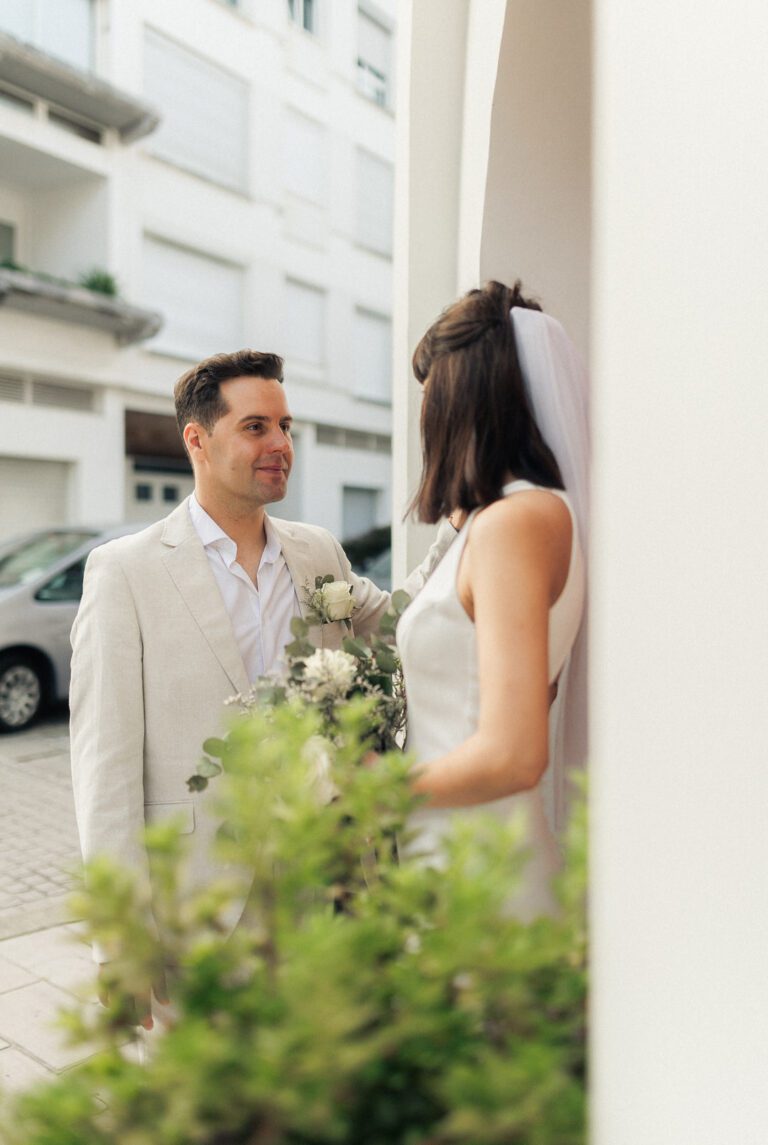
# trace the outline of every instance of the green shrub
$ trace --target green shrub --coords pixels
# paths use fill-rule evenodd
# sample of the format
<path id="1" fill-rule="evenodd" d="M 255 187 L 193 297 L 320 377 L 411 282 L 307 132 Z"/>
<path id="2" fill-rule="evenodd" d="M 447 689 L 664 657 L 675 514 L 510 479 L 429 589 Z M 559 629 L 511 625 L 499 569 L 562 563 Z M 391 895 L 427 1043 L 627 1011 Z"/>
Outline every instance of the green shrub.
<path id="1" fill-rule="evenodd" d="M 100 293 L 112 297 L 118 296 L 118 286 L 115 277 L 109 272 L 100 268 L 94 268 L 81 274 L 78 280 L 78 284 L 94 292 Z"/>
<path id="2" fill-rule="evenodd" d="M 393 752 L 373 767 L 362 766 L 366 704 L 349 704 L 342 721 L 333 773 L 340 796 L 324 806 L 308 779 L 304 746 L 319 730 L 316 714 L 290 705 L 238 720 L 226 740 L 213 745 L 225 766 L 212 791 L 227 821 L 218 843 L 218 860 L 229 863 L 228 873 L 183 903 L 176 894 L 184 840 L 174 825 L 147 831 L 164 952 L 143 923 L 145 893 L 127 873 L 98 862 L 77 905 L 90 934 L 121 952 L 111 966 L 118 993 L 111 1007 L 68 1016 L 74 1038 L 96 1037 L 102 1049 L 84 1065 L 18 1099 L 4 1114 L 7 1145 L 322 1145 L 446 1145 L 450 1144 L 579 1145 L 585 1140 L 585 972 L 583 811 L 574 822 L 558 917 L 523 924 L 509 911 L 510 896 L 525 860 L 516 826 L 475 820 L 458 823 L 440 871 L 412 858 L 397 862 L 395 837 L 404 837 L 414 801 L 406 781 L 407 760 Z M 163 957 L 178 966 L 172 990 L 179 1023 L 159 1041 L 150 1065 L 142 1068 L 123 1057 L 120 1015 L 127 994 L 156 973 Z M 243 922 L 230 937 L 224 918 L 241 896 L 248 898 Z"/>

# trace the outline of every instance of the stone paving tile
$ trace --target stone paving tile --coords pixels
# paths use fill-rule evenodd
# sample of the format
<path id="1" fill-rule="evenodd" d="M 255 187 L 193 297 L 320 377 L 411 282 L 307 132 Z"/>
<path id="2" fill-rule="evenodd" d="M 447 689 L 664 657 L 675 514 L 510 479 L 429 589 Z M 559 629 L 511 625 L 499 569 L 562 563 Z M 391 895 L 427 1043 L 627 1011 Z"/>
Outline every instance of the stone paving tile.
<path id="1" fill-rule="evenodd" d="M 38 976 L 31 973 L 27 970 L 0 955 L 0 994 L 16 989 L 21 986 L 34 982 Z"/>
<path id="2" fill-rule="evenodd" d="M 56 986 L 69 991 L 82 1000 L 95 1000 L 95 969 L 89 946 L 82 942 L 76 934 L 63 927 L 57 927 L 0 942 L 0 982 L 3 976 L 2 964 L 15 965 L 35 978 L 43 979 Z"/>
<path id="3" fill-rule="evenodd" d="M 92 1051 L 85 1047 L 67 1045 L 65 1034 L 55 1028 L 56 1015 L 63 1008 L 72 1006 L 73 1000 L 72 995 L 47 982 L 39 981 L 0 996 L 0 1036 L 55 1071 L 59 1071 L 87 1058 Z"/>
<path id="4" fill-rule="evenodd" d="M 14 1047 L 7 1046 L 0 1054 L 0 1089 L 12 1093 L 28 1088 L 38 1082 L 51 1078 L 51 1073 L 41 1064 Z"/>
<path id="5" fill-rule="evenodd" d="M 0 942 L 0 957 L 5 959 L 41 977 L 46 977 L 41 968 L 58 960 L 77 960 L 87 967 L 92 965 L 89 948 L 73 933 L 67 928 L 53 927 Z"/>

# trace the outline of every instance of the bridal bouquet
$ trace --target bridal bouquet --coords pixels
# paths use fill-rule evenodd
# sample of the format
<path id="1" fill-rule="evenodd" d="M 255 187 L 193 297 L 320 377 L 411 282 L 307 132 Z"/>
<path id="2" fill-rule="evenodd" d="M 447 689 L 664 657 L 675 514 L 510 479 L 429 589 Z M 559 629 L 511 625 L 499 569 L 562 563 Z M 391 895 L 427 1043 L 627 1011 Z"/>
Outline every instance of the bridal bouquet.
<path id="1" fill-rule="evenodd" d="M 226 702 L 246 714 L 290 705 L 300 712 L 311 708 L 319 718 L 319 731 L 306 746 L 308 760 L 321 786 L 330 769 L 330 761 L 342 735 L 342 714 L 349 701 L 366 702 L 366 727 L 371 750 L 382 753 L 402 747 L 406 705 L 400 661 L 393 643 L 397 621 L 411 599 L 401 590 L 392 595 L 390 608 L 382 618 L 377 633 L 368 638 L 349 635 L 343 639 L 341 649 L 317 648 L 308 637 L 312 626 L 341 620 L 348 622 L 356 608 L 350 584 L 327 577 L 317 577 L 314 590 L 307 590 L 307 619 L 296 617 L 291 621 L 292 642 L 285 647 L 283 670 L 259 677 L 247 692 L 233 696 Z M 187 784 L 192 791 L 202 791 L 214 775 L 220 774 L 225 742 L 212 739 L 202 745 L 206 755 Z"/>

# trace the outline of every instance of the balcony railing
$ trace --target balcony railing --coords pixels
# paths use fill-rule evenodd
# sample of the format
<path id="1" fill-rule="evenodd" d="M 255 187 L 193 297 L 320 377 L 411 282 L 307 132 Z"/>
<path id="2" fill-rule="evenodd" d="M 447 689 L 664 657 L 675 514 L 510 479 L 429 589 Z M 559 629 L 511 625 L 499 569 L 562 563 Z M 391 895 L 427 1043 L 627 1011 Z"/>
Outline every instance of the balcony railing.
<path id="1" fill-rule="evenodd" d="M 146 339 L 156 334 L 162 326 L 162 316 L 157 312 L 133 306 L 117 298 L 78 286 L 61 282 L 25 271 L 0 268 L 0 304 L 25 312 L 107 331 L 112 334 L 119 343 L 124 345 Z"/>
<path id="2" fill-rule="evenodd" d="M 133 95 L 119 90 L 107 82 L 58 60 L 0 30 L 0 87 L 5 93 L 6 101 L 35 108 L 42 104 L 49 118 L 55 121 L 57 116 L 67 124 L 79 124 L 92 133 L 112 128 L 125 143 L 148 134 L 158 125 L 159 116 L 155 109 Z"/>

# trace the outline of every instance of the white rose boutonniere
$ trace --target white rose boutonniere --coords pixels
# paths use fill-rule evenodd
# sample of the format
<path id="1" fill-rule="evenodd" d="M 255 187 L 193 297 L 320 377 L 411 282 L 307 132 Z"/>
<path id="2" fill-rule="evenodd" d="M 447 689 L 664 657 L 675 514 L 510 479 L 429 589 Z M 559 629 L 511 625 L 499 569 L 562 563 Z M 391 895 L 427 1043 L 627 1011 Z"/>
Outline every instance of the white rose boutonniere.
<path id="1" fill-rule="evenodd" d="M 307 604 L 311 619 L 320 624 L 350 620 L 356 607 L 352 586 L 348 582 L 334 579 L 331 574 L 316 578 L 314 591 L 307 591 Z"/>

